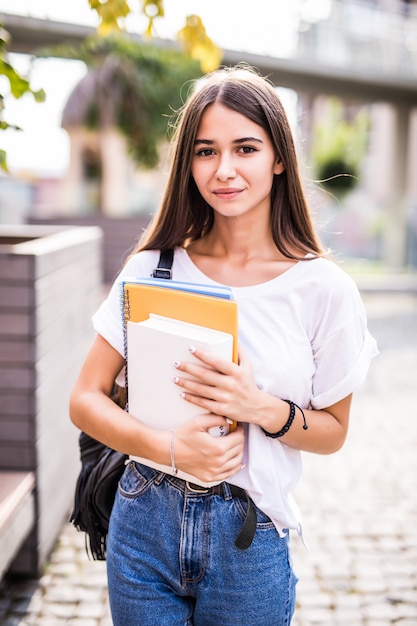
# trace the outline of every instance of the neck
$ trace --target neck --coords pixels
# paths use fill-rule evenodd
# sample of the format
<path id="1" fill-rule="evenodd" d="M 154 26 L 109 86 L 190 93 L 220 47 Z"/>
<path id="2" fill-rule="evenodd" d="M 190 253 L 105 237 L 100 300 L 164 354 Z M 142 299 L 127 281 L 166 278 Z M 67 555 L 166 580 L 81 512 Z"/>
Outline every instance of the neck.
<path id="1" fill-rule="evenodd" d="M 248 228 L 246 224 L 242 224 L 243 220 L 227 218 L 228 219 L 216 219 L 212 229 L 208 235 L 200 242 L 202 250 L 210 251 L 210 255 L 221 257 L 225 259 L 240 259 L 243 261 L 256 257 L 272 257 L 277 258 L 278 251 L 273 240 L 269 223 L 267 224 L 257 223 L 252 225 Z"/>

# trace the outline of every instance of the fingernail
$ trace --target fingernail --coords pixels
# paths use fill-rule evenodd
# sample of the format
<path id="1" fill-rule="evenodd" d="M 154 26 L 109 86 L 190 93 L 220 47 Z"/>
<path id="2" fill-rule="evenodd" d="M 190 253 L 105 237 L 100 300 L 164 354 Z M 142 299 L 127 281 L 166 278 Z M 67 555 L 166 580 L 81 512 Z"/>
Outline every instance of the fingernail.
<path id="1" fill-rule="evenodd" d="M 190 352 L 193 353 L 197 350 L 196 349 L 194 346 L 190 346 L 189 349 Z"/>
<path id="2" fill-rule="evenodd" d="M 241 464 L 240 469 L 243 470 L 246 466 L 246 464 Z"/>
<path id="3" fill-rule="evenodd" d="M 173 363 L 174 367 L 178 368 L 180 365 L 180 361 L 175 360 L 174 362 L 173 360 Z"/>
<path id="4" fill-rule="evenodd" d="M 230 425 L 232 425 L 234 423 L 232 419 L 228 418 L 225 418 L 227 423 Z"/>
<path id="5" fill-rule="evenodd" d="M 172 380 L 174 383 L 178 383 L 179 381 L 179 377 L 177 376 L 172 376 Z"/>

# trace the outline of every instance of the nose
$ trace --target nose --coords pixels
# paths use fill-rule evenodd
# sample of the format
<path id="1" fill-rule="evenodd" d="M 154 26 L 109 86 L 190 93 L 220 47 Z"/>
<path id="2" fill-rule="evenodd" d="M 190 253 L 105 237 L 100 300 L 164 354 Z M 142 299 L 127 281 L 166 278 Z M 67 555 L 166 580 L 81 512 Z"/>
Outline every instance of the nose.
<path id="1" fill-rule="evenodd" d="M 228 155 L 223 155 L 220 160 L 220 162 L 216 172 L 216 177 L 219 181 L 226 182 L 227 180 L 236 176 L 236 172 L 230 156 Z"/>

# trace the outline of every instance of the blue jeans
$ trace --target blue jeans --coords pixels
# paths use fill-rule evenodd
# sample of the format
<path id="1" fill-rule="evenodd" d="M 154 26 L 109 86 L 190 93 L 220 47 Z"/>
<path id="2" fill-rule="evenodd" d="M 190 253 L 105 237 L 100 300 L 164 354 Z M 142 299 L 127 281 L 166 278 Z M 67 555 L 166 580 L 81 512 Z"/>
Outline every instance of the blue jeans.
<path id="1" fill-rule="evenodd" d="M 234 542 L 244 521 L 247 505 L 245 501 L 232 497 L 228 484 L 223 484 L 223 494 L 199 493 L 190 489 L 184 481 L 161 473 L 138 463 L 130 462 L 120 482 L 110 522 L 107 550 L 107 567 L 110 602 L 114 626 L 289 626 L 294 611 L 296 578 L 290 564 L 288 537 L 280 538 L 271 520 L 258 509 L 256 534 L 250 547 L 243 551 L 235 547 Z"/>

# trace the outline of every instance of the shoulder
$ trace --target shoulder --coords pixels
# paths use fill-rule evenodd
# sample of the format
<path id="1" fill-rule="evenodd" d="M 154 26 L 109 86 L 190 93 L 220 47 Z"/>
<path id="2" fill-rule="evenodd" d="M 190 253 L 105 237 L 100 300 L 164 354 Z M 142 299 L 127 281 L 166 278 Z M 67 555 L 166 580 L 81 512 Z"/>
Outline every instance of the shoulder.
<path id="1" fill-rule="evenodd" d="M 301 278 L 305 280 L 306 284 L 316 289 L 322 294 L 326 292 L 335 293 L 341 293 L 347 291 L 357 292 L 357 288 L 356 284 L 350 275 L 341 267 L 335 262 L 327 258 L 319 258 L 310 259 L 300 262 L 301 266 Z"/>
<path id="2" fill-rule="evenodd" d="M 125 278 L 130 277 L 149 277 L 158 264 L 160 252 L 159 250 L 143 250 L 131 256 L 121 271 L 119 277 Z"/>
<path id="3" fill-rule="evenodd" d="M 364 307 L 358 287 L 352 277 L 335 262 L 324 258 L 317 258 L 303 262 L 300 274 L 299 293 L 310 318 L 310 322 L 317 324 L 329 323 L 342 325 L 350 320 L 364 315 Z"/>

